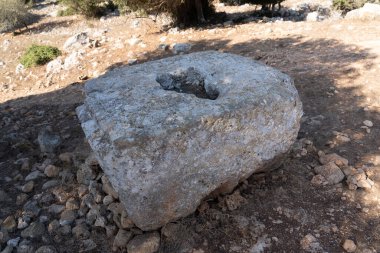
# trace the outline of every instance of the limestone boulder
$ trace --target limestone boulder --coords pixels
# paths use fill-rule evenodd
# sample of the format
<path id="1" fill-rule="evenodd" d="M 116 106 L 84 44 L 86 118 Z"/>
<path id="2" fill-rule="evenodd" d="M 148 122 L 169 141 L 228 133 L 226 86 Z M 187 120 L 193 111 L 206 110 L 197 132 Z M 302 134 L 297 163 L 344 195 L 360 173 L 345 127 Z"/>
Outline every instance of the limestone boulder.
<path id="1" fill-rule="evenodd" d="M 201 200 L 213 193 L 230 191 L 240 182 L 256 172 L 272 169 L 279 165 L 282 157 L 286 155 L 296 138 L 299 129 L 302 112 L 302 105 L 291 78 L 277 70 L 247 58 L 236 55 L 209 51 L 171 57 L 134 66 L 127 66 L 112 70 L 99 78 L 88 81 L 85 86 L 85 100 L 83 105 L 76 109 L 87 139 L 101 166 L 126 209 L 129 218 L 142 230 L 152 230 L 162 226 L 169 222 L 188 215 L 195 211 Z"/>
<path id="2" fill-rule="evenodd" d="M 355 20 L 367 20 L 380 19 L 380 4 L 371 3 L 367 3 L 362 7 L 348 12 L 345 17 L 346 19 Z"/>

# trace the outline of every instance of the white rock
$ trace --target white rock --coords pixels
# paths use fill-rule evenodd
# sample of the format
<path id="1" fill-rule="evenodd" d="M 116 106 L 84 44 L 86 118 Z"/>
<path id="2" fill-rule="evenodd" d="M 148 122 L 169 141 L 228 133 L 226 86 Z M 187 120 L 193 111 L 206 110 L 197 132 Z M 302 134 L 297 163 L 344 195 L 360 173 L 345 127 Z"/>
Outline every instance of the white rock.
<path id="1" fill-rule="evenodd" d="M 359 8 L 351 11 L 346 14 L 345 18 L 348 19 L 357 19 L 364 20 L 379 19 L 380 17 L 380 5 L 378 4 L 371 3 L 367 3 L 361 8 Z"/>
<path id="2" fill-rule="evenodd" d="M 278 164 L 291 147 L 297 135 L 302 114 L 302 106 L 297 92 L 290 77 L 272 68 L 244 57 L 216 52 L 200 52 L 117 69 L 109 72 L 101 78 L 88 81 L 85 87 L 86 98 L 85 104 L 76 110 L 87 138 L 100 164 L 127 211 L 129 217 L 140 229 L 149 230 L 157 228 L 195 211 L 201 200 L 215 190 L 226 192 L 256 171 L 263 171 Z"/>
<path id="3" fill-rule="evenodd" d="M 313 22 L 318 21 L 318 17 L 319 13 L 316 11 L 308 13 L 306 17 L 306 21 Z"/>
<path id="4" fill-rule="evenodd" d="M 78 49 L 82 47 L 88 43 L 88 37 L 86 32 L 82 32 L 82 33 L 75 34 L 75 35 L 67 39 L 65 43 L 64 42 L 63 50 L 68 51 L 68 52 L 74 49 Z"/>
<path id="5" fill-rule="evenodd" d="M 19 63 L 16 67 L 15 72 L 17 74 L 23 74 L 25 72 L 25 68 L 24 65 L 20 64 Z"/>
<path id="6" fill-rule="evenodd" d="M 368 127 L 373 127 L 373 122 L 369 120 L 365 120 L 364 119 L 363 124 Z"/>
<path id="7" fill-rule="evenodd" d="M 64 61 L 64 69 L 67 70 L 71 69 L 78 66 L 80 64 L 80 60 L 84 59 L 83 58 L 83 52 L 76 51 L 67 56 Z"/>
<path id="8" fill-rule="evenodd" d="M 46 67 L 46 73 L 47 75 L 52 74 L 56 74 L 60 72 L 63 68 L 63 62 L 61 57 L 59 57 L 49 62 Z"/>

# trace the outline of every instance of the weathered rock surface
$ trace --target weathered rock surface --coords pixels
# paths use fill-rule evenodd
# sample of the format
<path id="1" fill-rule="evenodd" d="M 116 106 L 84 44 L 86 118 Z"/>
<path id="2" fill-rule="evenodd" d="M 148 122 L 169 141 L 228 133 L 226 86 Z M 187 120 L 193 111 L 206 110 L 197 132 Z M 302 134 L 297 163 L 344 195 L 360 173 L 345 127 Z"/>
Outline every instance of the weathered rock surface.
<path id="1" fill-rule="evenodd" d="M 379 4 L 371 3 L 367 3 L 361 8 L 359 8 L 351 11 L 347 13 L 345 17 L 346 19 L 355 20 L 359 19 L 360 20 L 365 20 L 380 19 L 380 6 Z"/>
<path id="2" fill-rule="evenodd" d="M 87 138 L 104 171 L 125 207 L 129 217 L 142 230 L 152 230 L 195 211 L 201 200 L 212 192 L 229 191 L 241 181 L 249 177 L 252 173 L 274 168 L 291 147 L 298 133 L 302 111 L 302 106 L 296 90 L 290 77 L 268 66 L 240 56 L 215 52 L 200 52 L 112 70 L 103 77 L 89 81 L 85 88 L 86 97 L 84 105 L 76 108 Z"/>

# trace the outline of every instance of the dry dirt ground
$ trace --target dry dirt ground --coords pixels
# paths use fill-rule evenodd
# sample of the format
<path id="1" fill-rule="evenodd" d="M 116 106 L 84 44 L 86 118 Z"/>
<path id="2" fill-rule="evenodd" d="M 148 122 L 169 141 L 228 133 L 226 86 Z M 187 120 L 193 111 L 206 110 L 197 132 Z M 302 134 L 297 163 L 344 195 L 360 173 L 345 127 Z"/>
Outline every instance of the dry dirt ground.
<path id="1" fill-rule="evenodd" d="M 16 199 L 21 193 L 20 187 L 24 184 L 23 179 L 30 171 L 20 169 L 20 158 L 29 158 L 30 166 L 43 163 L 47 158 L 40 152 L 36 139 L 41 128 L 48 125 L 64 139 L 55 155 L 48 157 L 52 163 L 76 175 L 77 166 L 90 153 L 74 110 L 83 100 L 82 92 L 84 81 L 79 80 L 80 75 L 95 78 L 115 67 L 128 64 L 128 60 L 137 59 L 138 63 L 154 59 L 171 56 L 172 52 L 159 50 L 157 45 L 184 42 L 193 43 L 192 51 L 215 50 L 243 55 L 277 68 L 293 77 L 304 107 L 304 116 L 297 143 L 288 158 L 280 168 L 270 173 L 254 175 L 232 195 L 204 202 L 196 213 L 175 223 L 174 227 L 161 234 L 160 252 L 345 252 L 342 246 L 346 239 L 352 239 L 357 246 L 356 252 L 380 252 L 380 52 L 380 21 L 326 20 L 322 22 L 256 22 L 224 26 L 210 26 L 174 31 L 163 31 L 157 23 L 145 18 L 115 17 L 104 20 L 86 20 L 81 16 L 51 17 L 47 15 L 18 36 L 8 33 L 0 35 L 0 60 L 5 63 L 0 69 L 0 189 L 6 193 L 8 199 L 1 199 L 0 221 L 10 215 L 21 216 L 25 201 L 48 193 L 51 189 L 45 190 L 41 188 L 47 179 L 41 178 L 35 181 L 34 190 L 28 193 L 24 203 L 16 203 Z M 47 78 L 45 66 L 28 69 L 19 74 L 14 73 L 21 54 L 32 43 L 53 45 L 61 48 L 68 37 L 83 31 L 102 39 L 100 47 L 94 48 L 83 47 L 83 58 L 78 66 Z M 336 153 L 347 159 L 352 166 L 363 169 L 375 184 L 372 188 L 351 190 L 345 182 L 335 185 L 314 185 L 311 181 L 315 174 L 313 168 L 319 164 L 317 153 L 321 150 L 327 153 Z M 81 240 L 68 233 L 54 236 L 46 231 L 46 235 L 28 240 L 36 247 L 43 245 L 52 245 L 60 252 L 78 252 L 86 247 Z M 92 252 L 111 252 L 114 235 L 107 238 L 104 228 L 91 227 L 91 237 L 97 246 Z M 76 181 L 70 180 L 59 185 L 64 193 L 78 199 Z M 58 159 L 58 154 L 69 152 L 80 162 L 66 164 Z M 46 14 L 57 8 L 50 4 L 42 4 L 39 12 Z M 245 12 L 245 7 L 223 8 L 231 12 Z M 366 129 L 362 127 L 364 119 L 372 121 L 374 126 Z M 135 36 L 142 41 L 135 45 L 129 45 L 128 40 Z M 9 232 L 10 239 L 20 236 L 20 229 Z M 46 214 L 49 220 L 55 219 L 54 215 Z M 43 211 L 46 203 L 39 203 Z M 62 201 L 54 199 L 49 204 Z M 7 244 L 2 241 L 1 250 Z M 142 232 L 135 228 L 134 233 Z"/>

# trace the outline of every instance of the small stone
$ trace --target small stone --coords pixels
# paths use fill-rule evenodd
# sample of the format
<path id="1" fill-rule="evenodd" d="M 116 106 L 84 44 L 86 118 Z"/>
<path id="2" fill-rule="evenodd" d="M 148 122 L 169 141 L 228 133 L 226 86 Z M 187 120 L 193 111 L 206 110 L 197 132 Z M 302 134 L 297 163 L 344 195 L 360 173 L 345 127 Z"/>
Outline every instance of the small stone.
<path id="1" fill-rule="evenodd" d="M 29 182 L 22 186 L 21 190 L 25 193 L 28 193 L 32 191 L 34 187 L 34 181 L 29 181 Z"/>
<path id="2" fill-rule="evenodd" d="M 34 171 L 30 173 L 25 177 L 25 181 L 28 181 L 37 179 L 41 177 L 45 177 L 45 175 L 39 171 L 37 170 L 35 171 Z"/>
<path id="3" fill-rule="evenodd" d="M 130 58 L 132 59 L 128 59 L 127 63 L 129 64 L 127 65 L 132 65 L 136 63 L 137 63 L 137 59 L 135 58 Z"/>
<path id="4" fill-rule="evenodd" d="M 58 186 L 61 183 L 60 180 L 48 180 L 50 181 L 46 181 L 42 186 L 42 190 L 44 190 Z"/>
<path id="5" fill-rule="evenodd" d="M 101 177 L 102 185 L 103 183 L 102 189 L 106 194 L 111 195 L 114 199 L 118 199 L 118 194 L 113 188 L 108 178 L 104 175 Z"/>
<path id="6" fill-rule="evenodd" d="M 159 50 L 163 51 L 167 51 L 169 49 L 170 45 L 166 44 L 160 44 L 158 47 Z"/>
<path id="7" fill-rule="evenodd" d="M 10 201 L 11 199 L 7 193 L 5 191 L 1 190 L 0 191 L 0 203 Z"/>
<path id="8" fill-rule="evenodd" d="M 190 51 L 192 47 L 192 44 L 188 43 L 176 43 L 172 45 L 172 52 L 175 54 L 186 53 Z"/>
<path id="9" fill-rule="evenodd" d="M 319 161 L 320 161 L 322 165 L 325 165 L 331 162 L 333 162 L 338 166 L 348 166 L 348 160 L 334 153 L 330 154 L 324 155 L 320 155 Z"/>
<path id="10" fill-rule="evenodd" d="M 29 224 L 21 217 L 19 217 L 18 220 L 17 228 L 19 229 L 23 229 L 27 227 Z"/>
<path id="11" fill-rule="evenodd" d="M 13 216 L 8 216 L 8 218 L 7 216 L 3 222 L 2 221 L 1 227 L 10 232 L 14 231 L 17 225 L 15 220 Z"/>
<path id="12" fill-rule="evenodd" d="M 16 198 L 16 205 L 21 205 L 28 199 L 28 195 L 24 193 L 19 194 Z"/>
<path id="13" fill-rule="evenodd" d="M 51 204 L 53 205 L 49 206 L 48 210 L 50 213 L 57 214 L 62 213 L 65 208 L 65 206 L 56 204 Z"/>
<path id="14" fill-rule="evenodd" d="M 30 242 L 25 240 L 23 241 L 22 241 L 19 245 L 17 249 L 17 253 L 34 253 L 35 251 L 35 249 L 33 245 L 29 245 Z"/>
<path id="15" fill-rule="evenodd" d="M 9 234 L 7 230 L 2 228 L 1 227 L 0 234 L 0 245 L 1 245 L 9 240 Z"/>
<path id="16" fill-rule="evenodd" d="M 343 247 L 346 252 L 355 252 L 357 248 L 356 243 L 355 245 L 354 241 L 348 239 L 347 238 L 343 244 Z"/>
<path id="17" fill-rule="evenodd" d="M 48 231 L 50 234 L 55 233 L 56 233 L 58 228 L 59 228 L 60 225 L 58 220 L 53 220 L 53 221 L 49 223 L 48 227 Z"/>
<path id="18" fill-rule="evenodd" d="M 301 240 L 300 245 L 301 243 L 301 248 L 306 251 L 311 252 L 320 252 L 319 250 L 321 249 L 320 245 L 317 240 L 313 235 L 309 234 L 308 234 Z"/>
<path id="19" fill-rule="evenodd" d="M 41 207 L 40 209 L 36 200 L 31 200 L 27 202 L 26 202 L 23 207 L 25 215 L 27 215 L 31 217 L 37 217 L 39 214 L 41 210 Z"/>
<path id="20" fill-rule="evenodd" d="M 365 120 L 364 119 L 363 124 L 368 127 L 373 127 L 373 122 L 369 120 Z"/>
<path id="21" fill-rule="evenodd" d="M 66 205 L 66 209 L 69 210 L 78 210 L 79 208 L 79 201 L 74 198 L 71 198 L 67 200 Z"/>
<path id="22" fill-rule="evenodd" d="M 103 199 L 103 204 L 107 206 L 113 202 L 114 202 L 114 200 L 112 196 L 110 195 L 106 195 Z"/>
<path id="23" fill-rule="evenodd" d="M 234 193 L 225 197 L 224 201 L 227 207 L 227 209 L 231 211 L 234 210 L 238 209 L 241 205 L 247 202 L 247 200 L 243 197 L 241 196 L 240 191 L 237 190 L 233 192 Z"/>
<path id="24" fill-rule="evenodd" d="M 94 225 L 97 227 L 103 227 L 103 229 L 106 225 L 106 219 L 102 216 L 98 216 L 100 217 L 97 217 Z"/>
<path id="25" fill-rule="evenodd" d="M 60 168 L 53 165 L 49 165 L 45 168 L 44 173 L 45 175 L 49 177 L 55 177 L 59 175 L 60 169 Z"/>
<path id="26" fill-rule="evenodd" d="M 63 162 L 68 163 L 66 164 L 70 164 L 72 163 L 73 155 L 72 153 L 66 152 L 67 153 L 63 153 L 59 155 L 59 159 Z"/>
<path id="27" fill-rule="evenodd" d="M 57 251 L 54 247 L 49 245 L 50 246 L 42 246 L 35 251 L 35 253 L 57 253 Z"/>
<path id="28" fill-rule="evenodd" d="M 325 178 L 321 175 L 318 174 L 318 175 L 313 176 L 312 181 L 311 179 L 311 184 L 317 186 L 323 185 L 326 181 L 327 182 Z"/>
<path id="29" fill-rule="evenodd" d="M 25 158 L 24 160 L 23 158 L 23 161 L 21 165 L 21 170 L 24 171 L 29 171 L 31 168 L 30 160 L 29 158 Z"/>
<path id="30" fill-rule="evenodd" d="M 121 250 L 125 248 L 126 248 L 127 244 L 131 239 L 133 237 L 133 233 L 132 232 L 121 229 L 120 228 L 116 236 L 115 237 L 112 248 L 113 251 Z M 129 253 L 129 249 L 128 252 Z M 148 253 L 147 251 L 146 253 Z"/>
<path id="31" fill-rule="evenodd" d="M 72 224 L 76 218 L 77 217 L 77 213 L 73 210 L 66 210 L 61 213 L 61 214 L 59 222 L 61 226 L 68 225 Z"/>
<path id="32" fill-rule="evenodd" d="M 135 237 L 128 243 L 127 248 L 128 253 L 153 253 L 157 251 L 158 251 L 160 244 L 160 236 L 158 232 L 152 232 L 141 235 L 138 235 Z"/>
<path id="33" fill-rule="evenodd" d="M 60 234 L 65 235 L 70 235 L 72 231 L 71 228 L 71 226 L 67 224 L 65 225 L 63 225 L 59 230 Z"/>
<path id="34" fill-rule="evenodd" d="M 85 239 L 87 240 L 83 240 L 81 244 L 81 248 L 80 252 L 88 252 L 94 250 L 97 246 L 95 242 L 91 239 Z"/>
<path id="35" fill-rule="evenodd" d="M 42 236 L 45 232 L 45 227 L 43 223 L 37 222 L 32 222 L 29 227 L 28 227 L 21 232 L 21 236 L 24 238 L 38 238 Z"/>
<path id="36" fill-rule="evenodd" d="M 86 224 L 82 223 L 75 226 L 72 230 L 73 235 L 77 238 L 80 239 L 86 239 L 90 237 L 90 233 L 88 229 Z"/>
<path id="37" fill-rule="evenodd" d="M 120 222 L 121 224 L 121 228 L 125 229 L 129 229 L 133 227 L 134 227 L 134 223 L 133 222 L 128 216 L 125 210 L 123 210 L 121 216 Z"/>
<path id="38" fill-rule="evenodd" d="M 19 237 L 15 238 L 14 238 L 7 241 L 7 245 L 13 247 L 17 247 L 17 245 L 18 245 L 21 238 Z"/>
<path id="39" fill-rule="evenodd" d="M 49 127 L 45 127 L 39 132 L 38 137 L 38 141 L 40 148 L 41 152 L 46 153 L 53 153 L 57 147 L 61 144 L 61 139 L 58 134 L 53 133 L 52 129 Z"/>
<path id="40" fill-rule="evenodd" d="M 104 228 L 106 229 L 106 233 L 107 237 L 113 237 L 115 234 L 117 230 L 117 227 L 113 225 L 108 225 Z"/>
<path id="41" fill-rule="evenodd" d="M 333 161 L 322 166 L 318 166 L 314 168 L 314 169 L 316 173 L 321 175 L 326 179 L 329 184 L 333 185 L 339 183 L 343 180 L 345 176 L 343 172 L 341 170 Z"/>

